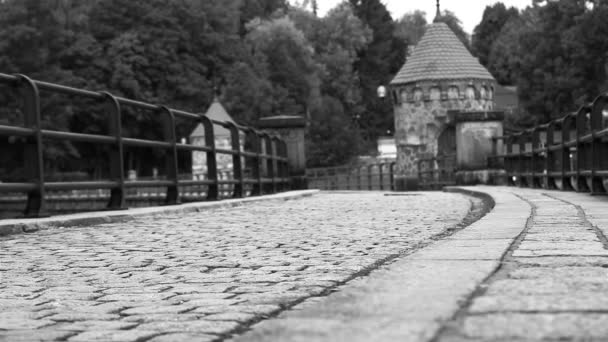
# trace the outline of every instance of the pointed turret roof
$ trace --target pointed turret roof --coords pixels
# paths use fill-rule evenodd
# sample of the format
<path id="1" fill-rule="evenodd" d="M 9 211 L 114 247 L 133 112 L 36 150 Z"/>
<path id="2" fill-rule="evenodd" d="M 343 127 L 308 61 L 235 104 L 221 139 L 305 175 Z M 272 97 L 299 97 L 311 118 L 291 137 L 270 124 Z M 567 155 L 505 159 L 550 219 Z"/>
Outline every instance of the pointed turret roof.
<path id="1" fill-rule="evenodd" d="M 494 80 L 491 74 L 470 53 L 446 23 L 437 22 L 428 26 L 425 33 L 402 68 L 391 82 L 391 84 L 402 84 L 423 81 L 459 79 L 471 79 Z"/>
<path id="2" fill-rule="evenodd" d="M 235 122 L 222 105 L 217 97 L 215 97 L 212 104 L 208 109 L 205 115 L 209 118 L 216 121 L 226 122 L 230 122 L 235 123 Z M 221 136 L 230 136 L 230 131 L 226 128 L 220 125 L 214 124 L 214 134 L 216 137 Z M 205 134 L 204 126 L 200 123 L 189 136 L 194 137 L 203 137 Z"/>

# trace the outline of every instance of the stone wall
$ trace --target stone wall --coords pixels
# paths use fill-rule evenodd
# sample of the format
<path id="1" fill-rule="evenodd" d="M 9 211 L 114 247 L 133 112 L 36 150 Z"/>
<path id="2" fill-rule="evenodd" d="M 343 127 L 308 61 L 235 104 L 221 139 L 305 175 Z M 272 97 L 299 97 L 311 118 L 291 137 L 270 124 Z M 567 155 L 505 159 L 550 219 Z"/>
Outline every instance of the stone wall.
<path id="1" fill-rule="evenodd" d="M 437 155 L 438 149 L 438 138 L 448 125 L 453 123 L 448 112 L 453 111 L 491 111 L 494 104 L 493 100 L 494 96 L 495 82 L 484 80 L 462 80 L 458 81 L 450 80 L 451 81 L 427 82 L 420 82 L 413 84 L 396 85 L 391 87 L 391 94 L 393 98 L 395 117 L 395 137 L 397 148 L 397 161 L 396 174 L 403 177 L 416 174 L 417 170 L 417 159 L 420 154 Z"/>

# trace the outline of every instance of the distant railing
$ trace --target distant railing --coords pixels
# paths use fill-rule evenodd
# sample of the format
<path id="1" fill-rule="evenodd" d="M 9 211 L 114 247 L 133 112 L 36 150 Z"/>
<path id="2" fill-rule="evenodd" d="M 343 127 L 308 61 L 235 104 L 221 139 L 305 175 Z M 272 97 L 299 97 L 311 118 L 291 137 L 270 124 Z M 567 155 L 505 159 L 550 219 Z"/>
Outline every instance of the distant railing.
<path id="1" fill-rule="evenodd" d="M 420 188 L 426 190 L 438 190 L 443 188 L 444 186 L 455 185 L 455 156 L 451 156 L 429 157 L 423 157 L 418 160 L 418 176 Z"/>
<path id="2" fill-rule="evenodd" d="M 233 197 L 245 197 L 245 186 L 251 186 L 250 195 L 257 195 L 286 190 L 289 182 L 286 143 L 276 136 L 232 123 L 212 120 L 203 115 L 173 109 L 163 106 L 117 97 L 107 92 L 95 92 L 33 80 L 23 75 L 0 74 L 0 86 L 6 86 L 19 90 L 24 126 L 0 125 L 0 137 L 25 137 L 23 147 L 25 182 L 0 182 L 0 193 L 27 193 L 27 204 L 24 212 L 27 217 L 46 216 L 46 191 L 90 189 L 109 189 L 110 195 L 107 209 L 124 209 L 127 189 L 145 187 L 166 187 L 164 203 L 169 205 L 181 203 L 180 186 L 206 186 L 206 200 L 220 200 L 220 185 L 233 184 Z M 44 143 L 50 139 L 110 145 L 111 149 L 109 156 L 109 179 L 103 180 L 68 182 L 46 182 L 44 171 Z M 40 91 L 96 100 L 106 104 L 108 134 L 88 134 L 42 129 Z M 126 179 L 124 147 L 143 147 L 164 150 L 165 172 L 164 179 L 131 181 Z M 162 116 L 163 141 L 125 137 L 122 132 L 124 124 L 121 113 L 122 106 L 157 113 Z M 178 152 L 197 151 L 206 152 L 207 180 L 179 180 L 178 163 Z M 176 135 L 176 117 L 191 120 L 204 126 L 205 134 L 205 147 L 179 142 Z M 216 158 L 218 154 L 232 155 L 233 179 L 219 179 Z M 230 131 L 231 149 L 215 148 L 214 124 L 222 126 Z M 241 147 L 240 132 L 245 134 L 246 146 L 251 146 L 249 151 Z M 250 168 L 250 178 L 243 172 L 246 159 Z"/>
<path id="3" fill-rule="evenodd" d="M 608 189 L 608 93 L 597 97 L 593 103 L 582 107 L 576 112 L 528 130 L 494 139 L 494 151 L 501 151 L 488 159 L 488 166 L 494 168 L 504 167 L 508 184 L 526 187 L 582 191 L 595 194 L 606 193 Z"/>
<path id="4" fill-rule="evenodd" d="M 382 163 L 359 166 L 354 167 L 350 166 L 323 168 L 317 168 L 307 169 L 306 173 L 309 188 L 325 190 L 381 190 L 395 190 L 395 185 L 394 174 L 395 162 Z"/>

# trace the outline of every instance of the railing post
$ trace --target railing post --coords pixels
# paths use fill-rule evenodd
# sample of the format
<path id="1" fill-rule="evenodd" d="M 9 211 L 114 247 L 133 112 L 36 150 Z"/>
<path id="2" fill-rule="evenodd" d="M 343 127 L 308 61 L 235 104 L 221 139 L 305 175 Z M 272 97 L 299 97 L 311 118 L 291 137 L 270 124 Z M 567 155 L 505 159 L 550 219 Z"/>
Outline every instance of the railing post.
<path id="1" fill-rule="evenodd" d="M 390 189 L 391 191 L 395 191 L 394 176 L 394 168 L 396 164 L 395 162 L 391 162 L 389 168 Z"/>
<path id="2" fill-rule="evenodd" d="M 36 184 L 36 189 L 28 192 L 27 197 L 27 205 L 24 212 L 25 217 L 39 217 L 48 216 L 46 209 L 44 181 L 43 139 L 42 134 L 39 91 L 35 82 L 24 75 L 16 75 L 19 79 L 19 86 L 23 101 L 23 110 L 25 127 L 35 130 L 33 137 L 28 137 L 24 147 L 24 174 L 28 182 L 32 182 Z"/>
<path id="3" fill-rule="evenodd" d="M 125 194 L 126 196 L 124 170 L 124 152 L 122 132 L 122 120 L 120 104 L 116 98 L 108 92 L 100 93 L 104 96 L 109 114 L 108 127 L 108 132 L 116 138 L 116 143 L 111 145 L 109 156 L 110 176 L 112 180 L 118 181 L 118 186 L 111 189 L 111 193 L 107 208 L 114 210 L 126 209 Z"/>
<path id="4" fill-rule="evenodd" d="M 570 114 L 563 119 L 562 128 L 562 137 L 560 146 L 562 155 L 561 175 L 562 183 L 562 190 L 573 190 L 572 185 L 570 181 L 570 177 L 566 175 L 566 171 L 568 167 L 571 163 L 572 155 L 570 152 L 570 147 L 566 145 L 571 139 L 571 133 L 572 129 L 571 125 L 572 119 Z"/>
<path id="5" fill-rule="evenodd" d="M 357 190 L 362 190 L 361 172 L 361 167 L 363 166 L 358 166 L 357 169 Z"/>
<path id="6" fill-rule="evenodd" d="M 547 128 L 546 135 L 545 154 L 546 156 L 544 165 L 545 173 L 546 171 L 544 184 L 545 188 L 550 189 L 556 189 L 555 183 L 552 174 L 555 163 L 555 157 L 554 152 L 551 148 L 553 147 L 554 143 L 555 126 L 556 124 L 555 119 L 549 123 Z"/>
<path id="7" fill-rule="evenodd" d="M 268 133 L 263 133 L 263 138 L 265 143 L 266 157 L 266 161 L 267 177 L 272 181 L 267 185 L 268 193 L 277 193 L 277 184 L 275 183 L 276 167 L 275 161 L 276 155 L 275 150 L 273 145 L 273 140 Z"/>
<path id="8" fill-rule="evenodd" d="M 368 186 L 368 188 L 371 192 L 373 189 L 373 175 L 372 173 L 373 169 L 373 165 L 368 165 L 367 168 Z"/>
<path id="9" fill-rule="evenodd" d="M 219 199 L 219 181 L 217 169 L 217 160 L 215 139 L 214 126 L 213 122 L 207 116 L 201 115 L 200 120 L 203 125 L 205 133 L 205 146 L 211 150 L 206 152 L 207 172 L 207 180 L 211 182 L 208 186 L 207 191 L 207 200 L 215 200 Z"/>
<path id="10" fill-rule="evenodd" d="M 282 163 L 283 167 L 282 169 L 283 171 L 281 175 L 283 179 L 283 190 L 290 189 L 291 189 L 290 185 L 291 183 L 290 174 L 290 170 L 289 155 L 287 142 L 284 140 L 282 138 L 280 143 L 281 149 L 281 154 L 284 159 Z"/>
<path id="11" fill-rule="evenodd" d="M 255 129 L 250 129 L 247 134 L 251 144 L 253 151 L 251 152 L 255 153 L 255 157 L 253 157 L 252 170 L 252 176 L 255 182 L 252 187 L 251 195 L 256 196 L 262 194 L 262 187 L 261 162 L 261 146 L 259 133 Z"/>
<path id="12" fill-rule="evenodd" d="M 228 128 L 230 132 L 231 138 L 231 149 L 237 153 L 232 155 L 233 173 L 233 178 L 238 183 L 234 184 L 233 195 L 234 198 L 242 198 L 244 195 L 244 183 L 242 162 L 241 153 L 240 135 L 240 131 L 234 122 L 227 122 Z"/>
<path id="13" fill-rule="evenodd" d="M 518 164 L 519 162 L 518 169 L 519 175 L 518 182 L 518 186 L 523 187 L 527 186 L 526 185 L 525 169 L 526 167 L 525 156 L 525 132 L 522 132 L 519 137 L 519 143 Z"/>
<path id="14" fill-rule="evenodd" d="M 383 164 L 381 163 L 378 164 L 379 172 L 379 188 L 382 192 L 384 190 L 383 179 Z"/>
<path id="15" fill-rule="evenodd" d="M 591 169 L 591 194 L 600 194 L 605 193 L 608 189 L 604 189 L 602 177 L 597 177 L 597 172 L 601 170 L 602 162 L 602 158 L 608 158 L 608 155 L 602 156 L 602 141 L 596 134 L 603 129 L 603 112 L 608 101 L 607 95 L 603 95 L 594 101 L 591 112 L 590 125 L 590 129 L 592 137 L 590 156 L 591 159 L 590 163 Z"/>
<path id="16" fill-rule="evenodd" d="M 532 144 L 531 142 L 532 154 L 531 169 L 532 175 L 531 180 L 532 184 L 530 186 L 533 188 L 541 188 L 544 181 L 543 180 L 544 174 L 539 174 L 538 169 L 541 167 L 541 156 L 543 152 L 541 150 L 541 136 L 540 138 L 542 128 L 538 126 L 532 130 Z M 542 166 L 544 166 L 543 162 Z"/>
<path id="17" fill-rule="evenodd" d="M 172 111 L 168 108 L 164 106 L 160 106 L 159 109 L 163 117 L 163 130 L 164 140 L 172 145 L 169 151 L 166 152 L 165 162 L 166 166 L 167 179 L 172 181 L 172 184 L 167 187 L 165 202 L 168 205 L 172 205 L 181 203 L 180 199 L 179 190 L 177 147 L 176 129 L 175 124 L 175 117 Z"/>
<path id="18" fill-rule="evenodd" d="M 585 108 L 581 108 L 576 114 L 576 119 L 575 123 L 576 129 L 576 148 L 577 152 L 576 169 L 576 191 L 579 192 L 585 191 L 587 187 L 586 182 L 584 178 L 581 174 L 583 170 L 586 157 L 585 149 L 584 144 L 581 139 L 585 132 L 585 123 L 586 116 L 588 112 Z"/>
<path id="19" fill-rule="evenodd" d="M 424 187 L 423 171 L 422 170 L 423 161 L 422 159 L 418 159 L 417 162 L 418 182 L 421 187 Z"/>

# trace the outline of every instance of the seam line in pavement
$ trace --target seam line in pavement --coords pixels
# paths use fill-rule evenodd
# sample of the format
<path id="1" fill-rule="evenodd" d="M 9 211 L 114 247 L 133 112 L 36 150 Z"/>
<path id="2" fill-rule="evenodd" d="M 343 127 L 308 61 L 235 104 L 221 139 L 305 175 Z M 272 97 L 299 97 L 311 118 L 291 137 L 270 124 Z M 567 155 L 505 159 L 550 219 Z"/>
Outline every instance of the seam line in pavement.
<path id="1" fill-rule="evenodd" d="M 508 272 L 507 268 L 513 265 L 510 259 L 513 253 L 521 244 L 531 227 L 537 208 L 535 204 L 516 194 L 511 192 L 512 194 L 530 205 L 531 209 L 530 214 L 526 221 L 525 227 L 519 235 L 514 240 L 509 247 L 501 257 L 499 266 L 477 286 L 477 287 L 467 298 L 453 316 L 452 318 L 443 323 L 441 327 L 429 342 L 437 342 L 443 337 L 447 335 L 451 335 L 452 330 L 456 331 L 455 326 L 461 320 L 468 315 L 468 310 L 471 306 L 475 298 L 482 296 L 487 292 L 489 285 L 497 279 L 504 277 Z"/>
<path id="2" fill-rule="evenodd" d="M 608 249 L 608 239 L 602 231 L 595 225 L 588 220 L 586 214 L 584 210 L 581 206 L 560 198 L 554 196 L 550 194 L 544 193 L 542 194 L 548 197 L 554 199 L 573 206 L 577 209 L 579 218 L 590 228 L 594 231 L 596 235 L 604 247 L 604 249 Z"/>

